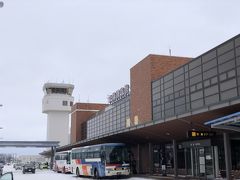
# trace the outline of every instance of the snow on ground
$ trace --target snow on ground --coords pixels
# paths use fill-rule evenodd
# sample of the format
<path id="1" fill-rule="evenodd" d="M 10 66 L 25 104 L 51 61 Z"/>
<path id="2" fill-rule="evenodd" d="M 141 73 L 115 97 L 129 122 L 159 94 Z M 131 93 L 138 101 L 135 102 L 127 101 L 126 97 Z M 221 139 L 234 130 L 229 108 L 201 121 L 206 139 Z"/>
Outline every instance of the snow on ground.
<path id="1" fill-rule="evenodd" d="M 23 174 L 21 170 L 16 170 L 11 166 L 4 166 L 3 173 L 10 172 L 10 171 L 13 172 L 14 176 L 14 180 L 93 180 L 92 178 L 86 177 L 76 177 L 75 175 L 71 174 L 63 174 L 54 172 L 50 170 L 41 170 L 37 169 L 35 174 L 29 173 Z M 129 180 L 143 180 L 144 178 L 135 177 L 133 178 L 126 178 Z"/>

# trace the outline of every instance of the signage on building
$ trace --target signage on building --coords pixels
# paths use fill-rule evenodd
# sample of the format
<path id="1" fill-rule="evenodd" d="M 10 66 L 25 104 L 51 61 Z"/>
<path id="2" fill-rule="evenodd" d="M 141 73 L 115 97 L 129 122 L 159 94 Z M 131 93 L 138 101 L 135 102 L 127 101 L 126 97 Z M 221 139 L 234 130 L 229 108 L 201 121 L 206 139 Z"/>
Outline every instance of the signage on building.
<path id="1" fill-rule="evenodd" d="M 208 131 L 188 131 L 188 138 L 201 138 L 206 137 L 207 138 L 214 137 L 216 134 L 216 132 Z"/>
<path id="2" fill-rule="evenodd" d="M 198 147 L 206 147 L 211 146 L 211 140 L 209 139 L 200 139 L 202 140 L 187 141 L 180 143 L 178 146 L 179 149 L 185 148 Z"/>
<path id="3" fill-rule="evenodd" d="M 112 93 L 112 95 L 108 96 L 108 101 L 111 105 L 112 104 L 130 95 L 130 87 L 129 85 L 125 85 L 125 86 L 116 91 L 117 92 Z"/>

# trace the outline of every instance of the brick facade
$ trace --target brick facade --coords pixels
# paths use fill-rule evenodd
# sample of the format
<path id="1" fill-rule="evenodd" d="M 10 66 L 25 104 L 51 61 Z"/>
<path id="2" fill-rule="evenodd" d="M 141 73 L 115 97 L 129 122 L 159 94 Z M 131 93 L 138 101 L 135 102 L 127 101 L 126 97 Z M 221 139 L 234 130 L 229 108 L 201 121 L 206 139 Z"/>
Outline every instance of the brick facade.
<path id="1" fill-rule="evenodd" d="M 168 73 L 182 65 L 188 62 L 192 58 L 182 57 L 169 56 L 155 55 L 150 55 L 145 58 L 137 64 L 130 69 L 131 89 L 131 118 L 132 124 L 138 124 L 147 122 L 152 120 L 151 95 L 151 82 Z"/>
<path id="2" fill-rule="evenodd" d="M 72 106 L 71 119 L 71 143 L 74 143 L 84 139 L 86 139 L 86 121 L 90 119 L 90 117 L 100 110 L 102 110 L 108 105 L 106 104 L 87 103 L 77 103 Z"/>

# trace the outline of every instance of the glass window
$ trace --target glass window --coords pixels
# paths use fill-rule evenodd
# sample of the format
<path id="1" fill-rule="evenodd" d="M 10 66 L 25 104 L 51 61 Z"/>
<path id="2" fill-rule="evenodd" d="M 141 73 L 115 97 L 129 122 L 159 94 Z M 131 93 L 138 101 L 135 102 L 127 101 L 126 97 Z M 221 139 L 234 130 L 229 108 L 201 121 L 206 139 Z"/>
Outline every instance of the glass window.
<path id="1" fill-rule="evenodd" d="M 170 101 L 167 103 L 165 103 L 165 108 L 168 109 L 175 107 L 174 106 L 174 101 Z"/>
<path id="2" fill-rule="evenodd" d="M 171 80 L 169 81 L 164 84 L 164 88 L 166 89 L 172 86 L 173 86 L 173 80 Z"/>
<path id="3" fill-rule="evenodd" d="M 232 49 L 233 49 L 233 41 L 232 41 L 225 43 L 222 45 L 217 49 L 218 55 L 224 54 L 226 52 Z"/>
<path id="4" fill-rule="evenodd" d="M 180 96 L 181 96 L 185 95 L 185 91 L 183 90 L 180 91 Z"/>
<path id="5" fill-rule="evenodd" d="M 208 79 L 212 77 L 217 75 L 217 68 L 216 67 L 214 68 L 209 70 L 203 73 L 203 79 Z"/>
<path id="6" fill-rule="evenodd" d="M 152 88 L 156 88 L 154 87 L 160 86 L 160 80 L 156 80 L 158 81 L 154 81 L 152 84 Z"/>
<path id="7" fill-rule="evenodd" d="M 157 120 L 161 119 L 161 112 L 154 114 L 153 115 L 153 120 Z"/>
<path id="8" fill-rule="evenodd" d="M 237 66 L 239 66 L 240 64 L 240 57 L 237 57 L 236 60 Z"/>
<path id="9" fill-rule="evenodd" d="M 184 74 L 183 74 L 181 75 L 180 75 L 174 79 L 174 84 L 177 84 L 184 81 Z"/>
<path id="10" fill-rule="evenodd" d="M 176 85 L 175 84 L 174 90 L 177 91 L 178 91 L 184 88 L 184 82 L 183 82 L 181 83 L 180 83 Z"/>
<path id="11" fill-rule="evenodd" d="M 192 60 L 189 64 L 189 69 L 192 69 L 196 67 L 201 65 L 201 58 L 196 59 Z"/>
<path id="12" fill-rule="evenodd" d="M 203 105 L 203 99 L 201 99 L 191 102 L 191 105 L 192 109 L 196 109 L 202 107 Z"/>
<path id="13" fill-rule="evenodd" d="M 175 92 L 174 94 L 175 98 L 178 98 L 179 96 L 179 92 Z"/>
<path id="14" fill-rule="evenodd" d="M 218 93 L 218 85 L 216 85 L 205 89 L 204 92 L 206 97 L 207 96 L 212 95 Z"/>
<path id="15" fill-rule="evenodd" d="M 202 62 L 206 62 L 216 57 L 216 50 L 213 50 L 211 51 L 206 54 L 202 56 Z"/>
<path id="16" fill-rule="evenodd" d="M 183 67 L 180 68 L 174 71 L 174 77 L 178 77 L 180 75 L 184 73 L 184 71 Z"/>
<path id="17" fill-rule="evenodd" d="M 196 91 L 196 85 L 193 85 L 193 87 L 192 85 L 190 89 L 191 91 L 192 92 Z"/>
<path id="18" fill-rule="evenodd" d="M 165 115 L 166 117 L 170 117 L 174 116 L 174 109 L 170 109 L 165 111 Z"/>
<path id="19" fill-rule="evenodd" d="M 234 58 L 234 51 L 233 50 L 229 52 L 218 57 L 218 63 L 221 64 L 230 60 Z"/>
<path id="20" fill-rule="evenodd" d="M 190 77 L 192 77 L 196 75 L 201 73 L 201 66 L 198 67 L 192 70 L 190 70 L 189 75 L 190 73 Z"/>
<path id="21" fill-rule="evenodd" d="M 166 82 L 172 79 L 173 79 L 173 73 L 171 73 L 165 76 L 164 77 L 164 82 Z"/>
<path id="22" fill-rule="evenodd" d="M 181 114 L 185 112 L 185 105 L 180 105 L 182 106 L 177 106 L 175 109 L 175 113 L 177 114 Z"/>
<path id="23" fill-rule="evenodd" d="M 238 46 L 240 46 L 240 37 L 239 37 L 235 39 L 235 44 L 236 48 Z"/>
<path id="24" fill-rule="evenodd" d="M 192 93 L 191 96 L 191 101 L 193 101 L 197 99 L 199 99 L 203 97 L 203 91 L 197 91 L 199 92 Z"/>
<path id="25" fill-rule="evenodd" d="M 189 80 L 185 80 L 185 86 L 188 87 L 189 85 Z"/>
<path id="26" fill-rule="evenodd" d="M 236 69 L 232 70 L 227 73 L 229 79 L 230 78 L 237 76 L 236 75 L 236 71 L 234 70 Z"/>
<path id="27" fill-rule="evenodd" d="M 236 49 L 236 56 L 240 56 L 240 47 L 239 47 L 237 48 Z"/>
<path id="28" fill-rule="evenodd" d="M 221 73 L 229 70 L 234 68 L 235 66 L 235 59 L 232 60 L 227 62 L 220 65 L 219 66 L 219 73 Z"/>
<path id="29" fill-rule="evenodd" d="M 216 84 L 218 81 L 217 75 L 215 78 L 214 76 L 211 80 L 211 85 Z"/>
<path id="30" fill-rule="evenodd" d="M 68 104 L 68 101 L 62 101 L 62 105 L 65 106 L 69 105 Z"/>
<path id="31" fill-rule="evenodd" d="M 236 79 L 232 79 L 221 83 L 220 86 L 220 90 L 223 91 L 236 87 Z"/>
<path id="32" fill-rule="evenodd" d="M 212 60 L 207 62 L 208 63 L 203 64 L 203 71 L 205 71 L 217 66 L 217 60 L 215 59 Z"/>
<path id="33" fill-rule="evenodd" d="M 202 89 L 202 83 L 203 82 L 199 83 L 196 85 L 196 89 L 198 90 Z"/>
<path id="34" fill-rule="evenodd" d="M 219 78 L 220 78 L 220 81 L 223 81 L 227 79 L 227 75 L 228 74 L 224 73 L 222 74 L 221 74 Z"/>
<path id="35" fill-rule="evenodd" d="M 190 85 L 192 85 L 198 83 L 202 81 L 202 74 L 198 74 L 200 75 L 195 76 L 190 79 Z"/>
<path id="36" fill-rule="evenodd" d="M 223 92 L 221 92 L 221 100 L 226 100 L 237 96 L 237 89 L 235 88 L 233 89 L 231 89 L 227 91 Z"/>
<path id="37" fill-rule="evenodd" d="M 165 96 L 170 94 L 173 93 L 173 87 L 167 89 L 163 92 L 165 92 Z"/>
<path id="38" fill-rule="evenodd" d="M 219 102 L 219 94 L 216 94 L 205 98 L 205 104 L 208 105 L 213 104 Z"/>
<path id="39" fill-rule="evenodd" d="M 153 100 L 159 99 L 160 97 L 160 93 L 155 94 L 153 96 Z"/>
<path id="40" fill-rule="evenodd" d="M 181 105 L 185 103 L 185 97 L 180 97 L 182 98 L 175 99 L 175 106 L 177 106 Z"/>
<path id="41" fill-rule="evenodd" d="M 161 92 L 160 91 L 160 86 L 157 87 L 153 89 L 152 88 L 152 92 L 153 94 Z"/>

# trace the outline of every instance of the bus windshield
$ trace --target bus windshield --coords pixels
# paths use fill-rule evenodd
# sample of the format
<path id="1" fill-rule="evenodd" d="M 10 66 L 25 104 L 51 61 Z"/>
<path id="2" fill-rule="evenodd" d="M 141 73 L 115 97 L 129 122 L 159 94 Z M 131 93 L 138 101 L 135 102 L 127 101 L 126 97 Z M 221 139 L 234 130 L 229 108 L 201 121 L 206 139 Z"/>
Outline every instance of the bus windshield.
<path id="1" fill-rule="evenodd" d="M 107 146 L 106 149 L 106 163 L 111 164 L 122 164 L 129 163 L 129 158 L 127 148 L 122 146 Z"/>

